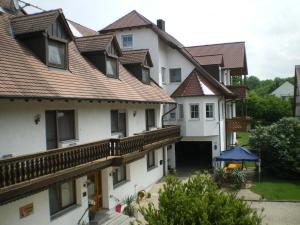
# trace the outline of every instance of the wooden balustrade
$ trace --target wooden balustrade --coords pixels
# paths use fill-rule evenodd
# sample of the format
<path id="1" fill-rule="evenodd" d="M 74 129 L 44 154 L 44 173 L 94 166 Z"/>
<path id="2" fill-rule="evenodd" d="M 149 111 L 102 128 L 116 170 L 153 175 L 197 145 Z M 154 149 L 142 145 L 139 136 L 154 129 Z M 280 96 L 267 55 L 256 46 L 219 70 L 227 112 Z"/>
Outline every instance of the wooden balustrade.
<path id="1" fill-rule="evenodd" d="M 134 136 L 117 139 L 109 139 L 91 143 L 85 144 L 64 148 L 52 150 L 21 156 L 0 160 L 0 188 L 6 187 L 29 180 L 58 172 L 63 170 L 81 165 L 101 159 L 109 157 L 120 156 L 130 153 L 143 151 L 144 146 L 170 138 L 175 138 L 180 136 L 180 128 L 175 126 L 173 127 L 163 128 L 139 134 Z"/>
<path id="2" fill-rule="evenodd" d="M 239 99 L 243 99 L 248 98 L 248 88 L 246 86 L 242 85 L 226 85 L 227 88 L 236 95 Z"/>
<path id="3" fill-rule="evenodd" d="M 248 117 L 233 117 L 235 118 L 226 119 L 226 127 L 227 131 L 231 132 L 248 131 L 250 130 L 250 122 L 252 120 Z"/>

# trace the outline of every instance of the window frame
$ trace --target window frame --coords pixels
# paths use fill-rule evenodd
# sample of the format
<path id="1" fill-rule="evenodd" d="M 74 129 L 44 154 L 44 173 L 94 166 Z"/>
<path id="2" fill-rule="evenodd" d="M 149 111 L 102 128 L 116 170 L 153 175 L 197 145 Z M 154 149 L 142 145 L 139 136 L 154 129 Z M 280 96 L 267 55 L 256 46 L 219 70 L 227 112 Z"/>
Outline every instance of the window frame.
<path id="1" fill-rule="evenodd" d="M 184 105 L 182 104 L 178 104 L 178 118 L 179 120 L 183 120 L 184 118 Z"/>
<path id="2" fill-rule="evenodd" d="M 122 47 L 122 48 L 127 49 L 132 49 L 133 47 L 133 34 L 123 34 L 125 35 L 121 35 Z M 129 38 L 127 37 L 131 37 L 131 46 L 125 46 L 124 43 L 124 38 Z"/>
<path id="3" fill-rule="evenodd" d="M 122 165 L 113 169 L 112 173 L 113 185 L 114 188 L 118 187 L 121 183 L 122 184 L 127 181 L 127 167 L 125 163 L 124 165 Z M 121 169 L 119 168 L 123 168 L 123 172 L 120 180 L 119 181 L 118 176 L 116 180 L 115 181 L 115 176 L 117 175 L 115 175 L 117 170 Z"/>
<path id="4" fill-rule="evenodd" d="M 156 110 L 152 108 L 153 109 L 146 109 L 145 111 L 145 115 L 146 129 L 148 132 L 151 128 L 155 128 L 156 126 L 156 114 L 155 116 Z M 153 120 L 154 124 L 149 125 L 149 121 L 148 118 L 149 112 L 152 112 L 153 110 L 153 116 L 154 116 Z"/>
<path id="5" fill-rule="evenodd" d="M 161 67 L 161 72 L 162 80 L 162 84 L 167 84 L 168 83 L 167 80 L 167 73 L 166 75 L 167 68 L 165 67 Z"/>
<path id="6" fill-rule="evenodd" d="M 117 79 L 119 78 L 119 71 L 118 58 L 116 57 L 111 56 L 107 55 L 105 58 L 105 73 L 107 77 Z M 114 61 L 116 64 L 116 72 L 115 76 L 114 74 L 108 74 L 107 67 L 107 61 Z"/>
<path id="7" fill-rule="evenodd" d="M 214 120 L 215 118 L 215 103 L 205 103 L 205 116 L 206 120 Z M 212 112 L 209 108 L 209 111 L 207 107 L 211 106 L 212 106 Z M 212 113 L 212 116 L 208 116 L 207 113 Z"/>
<path id="8" fill-rule="evenodd" d="M 67 209 L 73 207 L 71 206 L 77 205 L 77 197 L 76 193 L 77 191 L 76 184 L 76 180 L 74 179 L 72 180 L 66 181 L 61 183 L 57 183 L 50 186 L 49 187 L 48 191 L 49 197 L 49 209 L 50 215 L 51 217 L 55 217 L 57 216 L 63 211 Z M 69 204 L 63 207 L 62 204 L 62 188 L 61 188 L 63 184 L 68 183 L 68 182 L 72 182 L 73 197 L 73 201 Z M 55 211 L 56 212 L 51 212 L 51 201 L 50 192 L 50 188 L 55 188 L 59 190 L 58 197 L 60 207 L 59 210 Z"/>
<path id="9" fill-rule="evenodd" d="M 146 84 L 150 84 L 150 68 L 146 67 L 147 66 L 142 66 L 141 71 L 142 69 L 141 73 L 142 71 L 141 78 L 142 83 Z M 147 76 L 147 80 L 145 82 L 144 77 L 144 71 L 147 71 L 148 72 Z"/>
<path id="10" fill-rule="evenodd" d="M 200 118 L 200 104 L 196 103 L 193 103 L 189 104 L 190 108 L 189 106 L 190 114 L 190 120 L 199 120 Z M 198 117 L 192 117 L 192 106 L 197 106 L 198 108 Z"/>
<path id="11" fill-rule="evenodd" d="M 156 167 L 156 161 L 155 154 L 155 150 L 154 150 L 147 152 L 147 169 L 148 171 Z M 150 162 L 150 153 L 152 156 L 152 162 Z"/>
<path id="12" fill-rule="evenodd" d="M 181 83 L 182 81 L 182 72 L 181 68 L 170 68 L 169 71 L 169 82 L 172 83 Z M 172 75 L 176 75 L 171 73 L 175 71 L 179 70 L 180 72 L 180 80 L 174 80 L 172 79 Z"/>
<path id="13" fill-rule="evenodd" d="M 113 135 L 122 133 L 124 136 L 125 138 L 127 134 L 127 114 L 125 110 L 111 109 L 110 112 L 111 129 L 111 134 Z M 125 130 L 121 130 L 120 127 L 120 117 L 119 117 L 121 113 L 124 113 L 125 115 Z M 117 130 L 113 130 L 112 127 L 113 129 L 112 123 L 113 119 L 112 121 L 112 113 L 115 112 L 117 113 L 117 120 L 115 121 L 117 124 Z"/>
<path id="14" fill-rule="evenodd" d="M 47 66 L 52 68 L 63 69 L 67 69 L 68 67 L 68 45 L 66 40 L 54 37 L 55 36 L 50 36 L 47 38 L 46 45 L 46 58 Z M 49 59 L 49 42 L 58 43 L 59 45 L 63 45 L 64 53 L 63 60 L 63 64 L 60 65 L 58 64 L 51 63 Z"/>

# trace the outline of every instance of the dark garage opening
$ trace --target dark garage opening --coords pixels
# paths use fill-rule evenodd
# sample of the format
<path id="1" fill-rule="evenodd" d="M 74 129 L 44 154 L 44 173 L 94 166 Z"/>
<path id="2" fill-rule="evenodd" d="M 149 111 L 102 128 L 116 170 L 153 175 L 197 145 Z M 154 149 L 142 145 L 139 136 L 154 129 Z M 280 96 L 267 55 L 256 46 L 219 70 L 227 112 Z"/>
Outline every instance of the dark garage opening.
<path id="1" fill-rule="evenodd" d="M 181 168 L 200 169 L 208 169 L 212 168 L 212 142 L 210 141 L 182 141 L 184 142 L 180 142 L 176 143 L 175 149 L 176 153 L 176 166 L 179 170 Z"/>

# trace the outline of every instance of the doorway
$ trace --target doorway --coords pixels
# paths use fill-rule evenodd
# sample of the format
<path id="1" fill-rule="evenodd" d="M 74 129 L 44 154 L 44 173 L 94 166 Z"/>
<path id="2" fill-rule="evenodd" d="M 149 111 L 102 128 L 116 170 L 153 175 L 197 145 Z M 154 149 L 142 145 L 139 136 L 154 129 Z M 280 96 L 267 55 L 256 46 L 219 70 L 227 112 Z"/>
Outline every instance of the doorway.
<path id="1" fill-rule="evenodd" d="M 102 206 L 103 199 L 102 192 L 102 188 L 101 171 L 95 171 L 88 174 L 87 179 L 87 184 L 88 198 L 89 202 L 91 201 L 95 203 L 91 208 L 92 213 L 93 212 L 96 212 L 102 209 L 103 205 Z"/>

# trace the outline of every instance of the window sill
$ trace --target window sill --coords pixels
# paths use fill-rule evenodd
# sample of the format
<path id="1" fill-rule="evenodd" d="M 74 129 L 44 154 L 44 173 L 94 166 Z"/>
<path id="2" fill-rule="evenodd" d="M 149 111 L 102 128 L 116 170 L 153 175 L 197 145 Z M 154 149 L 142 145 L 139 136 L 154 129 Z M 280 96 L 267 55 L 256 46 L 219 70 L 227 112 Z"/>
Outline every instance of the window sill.
<path id="1" fill-rule="evenodd" d="M 113 189 L 117 189 L 118 187 L 122 186 L 130 181 L 131 180 L 126 180 L 128 179 L 121 181 L 118 183 L 114 185 L 113 184 Z"/>
<path id="2" fill-rule="evenodd" d="M 207 121 L 214 121 L 216 119 L 214 118 L 206 118 Z"/>
<path id="3" fill-rule="evenodd" d="M 50 216 L 50 219 L 51 221 L 56 219 L 76 209 L 80 207 L 79 205 L 75 204 L 73 205 L 72 205 L 66 208 L 61 210 Z"/>
<path id="4" fill-rule="evenodd" d="M 189 121 L 199 121 L 201 119 L 199 118 L 190 118 Z"/>
<path id="5" fill-rule="evenodd" d="M 156 168 L 158 168 L 158 166 L 154 165 L 155 166 L 147 167 L 147 172 L 148 172 Z"/>

